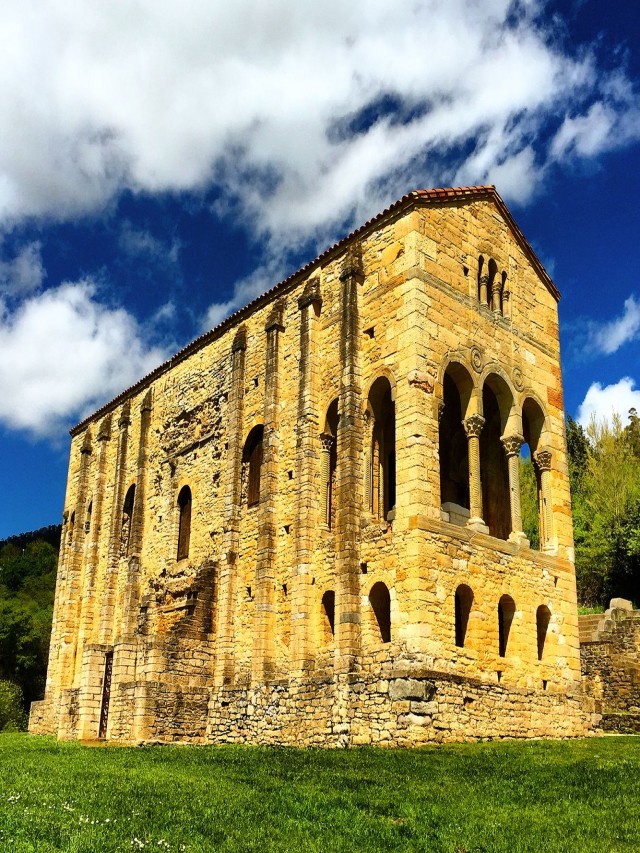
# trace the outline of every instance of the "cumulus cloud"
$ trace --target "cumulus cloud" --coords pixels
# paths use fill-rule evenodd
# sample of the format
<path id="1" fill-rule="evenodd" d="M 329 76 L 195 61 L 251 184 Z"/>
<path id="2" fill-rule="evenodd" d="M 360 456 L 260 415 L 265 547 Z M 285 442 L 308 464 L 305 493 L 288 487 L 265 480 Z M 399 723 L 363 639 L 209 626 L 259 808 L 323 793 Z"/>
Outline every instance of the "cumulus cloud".
<path id="1" fill-rule="evenodd" d="M 73 418 L 84 416 L 148 372 L 167 356 L 163 347 L 150 345 L 146 333 L 125 309 L 108 307 L 99 301 L 96 283 L 88 279 L 80 282 L 68 283 L 29 297 L 10 315 L 6 309 L 0 314 L 0 421 L 10 428 L 26 430 L 37 436 L 52 436 Z"/>
<path id="2" fill-rule="evenodd" d="M 46 274 L 41 260 L 41 245 L 37 240 L 22 246 L 16 255 L 9 260 L 0 260 L 0 296 L 7 298 L 17 298 L 22 297 L 39 289 L 43 282 Z"/>
<path id="3" fill-rule="evenodd" d="M 613 354 L 625 344 L 640 338 L 640 303 L 633 294 L 625 300 L 622 315 L 614 320 L 601 324 L 591 323 L 589 329 L 589 338 L 588 349 L 607 355 Z"/>
<path id="4" fill-rule="evenodd" d="M 135 4 L 86 3 L 79 0 L 5 0 L 2 11 L 3 49 L 0 53 L 0 95 L 3 106 L 3 131 L 0 137 L 0 225 L 33 216 L 58 219 L 101 210 L 126 188 L 136 192 L 197 191 L 215 184 L 221 199 L 255 235 L 277 241 L 324 240 L 334 229 L 363 219 L 409 188 L 463 179 L 475 183 L 499 179 L 509 199 L 525 201 L 551 161 L 591 156 L 638 133 L 635 92 L 621 71 L 603 72 L 591 52 L 562 44 L 544 0 L 425 0 L 401 4 L 380 0 L 326 0 L 318 5 L 281 0 L 142 0 Z M 550 121 L 558 130 L 550 147 L 546 139 Z"/>
<path id="5" fill-rule="evenodd" d="M 604 386 L 598 382 L 593 382 L 578 410 L 576 420 L 586 427 L 594 416 L 597 422 L 605 421 L 611 423 L 614 412 L 621 416 L 624 425 L 628 422 L 628 410 L 634 408 L 640 411 L 640 389 L 636 387 L 635 379 L 627 376 L 620 379 L 617 383 Z"/>

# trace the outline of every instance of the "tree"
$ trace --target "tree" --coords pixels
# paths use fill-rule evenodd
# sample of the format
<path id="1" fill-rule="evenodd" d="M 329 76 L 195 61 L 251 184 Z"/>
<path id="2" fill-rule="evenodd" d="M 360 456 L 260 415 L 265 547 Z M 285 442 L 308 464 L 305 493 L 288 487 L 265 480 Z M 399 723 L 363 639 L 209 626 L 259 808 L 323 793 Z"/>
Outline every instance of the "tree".
<path id="1" fill-rule="evenodd" d="M 35 700 L 43 697 L 51 627 L 57 560 L 57 552 L 48 542 L 31 541 L 21 552 L 14 544 L 5 544 L 0 550 L 0 680 L 17 685 L 26 707 Z"/>

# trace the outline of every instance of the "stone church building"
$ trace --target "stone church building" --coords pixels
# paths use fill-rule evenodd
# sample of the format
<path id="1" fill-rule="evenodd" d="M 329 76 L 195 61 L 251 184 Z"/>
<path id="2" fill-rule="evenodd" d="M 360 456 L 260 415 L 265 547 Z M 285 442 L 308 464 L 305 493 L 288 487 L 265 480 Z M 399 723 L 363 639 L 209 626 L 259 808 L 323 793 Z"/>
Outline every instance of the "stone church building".
<path id="1" fill-rule="evenodd" d="M 558 329 L 558 292 L 493 186 L 413 191 L 196 341 L 73 429 L 46 696 L 31 709 L 30 731 L 86 740 L 234 742 L 340 746 L 365 743 L 405 745 L 470 738 L 578 735 L 588 727 L 580 702 L 580 657 Z M 541 547 L 533 550 L 522 529 L 518 459 L 526 444 L 536 465 Z"/>

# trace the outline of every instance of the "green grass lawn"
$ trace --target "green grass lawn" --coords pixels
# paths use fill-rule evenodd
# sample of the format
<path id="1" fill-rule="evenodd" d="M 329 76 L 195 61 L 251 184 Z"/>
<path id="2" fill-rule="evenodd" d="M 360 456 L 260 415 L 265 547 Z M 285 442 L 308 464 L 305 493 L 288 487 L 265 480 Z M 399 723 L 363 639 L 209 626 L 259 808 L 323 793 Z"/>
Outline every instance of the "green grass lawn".
<path id="1" fill-rule="evenodd" d="M 303 750 L 228 746 L 204 747 L 93 748 L 23 735 L 0 735 L 0 850 L 15 853 L 58 851 L 290 851 L 447 851 L 463 853 L 474 851 L 640 851 L 640 738 L 620 737 L 558 742 L 545 741 L 450 745 L 409 751 L 363 748 L 344 751 Z"/>

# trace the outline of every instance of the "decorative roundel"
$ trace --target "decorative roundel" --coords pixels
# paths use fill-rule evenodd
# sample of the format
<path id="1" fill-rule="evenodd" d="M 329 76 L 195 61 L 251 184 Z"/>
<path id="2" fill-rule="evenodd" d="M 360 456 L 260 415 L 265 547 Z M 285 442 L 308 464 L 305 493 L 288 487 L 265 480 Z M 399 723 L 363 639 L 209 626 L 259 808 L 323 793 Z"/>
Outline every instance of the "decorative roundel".
<path id="1" fill-rule="evenodd" d="M 513 381 L 514 385 L 518 391 L 522 391 L 524 388 L 524 381 L 522 372 L 519 367 L 515 367 L 512 373 Z"/>
<path id="2" fill-rule="evenodd" d="M 479 373 L 482 371 L 483 363 L 482 355 L 480 349 L 474 345 L 471 350 L 471 362 L 474 370 Z"/>

